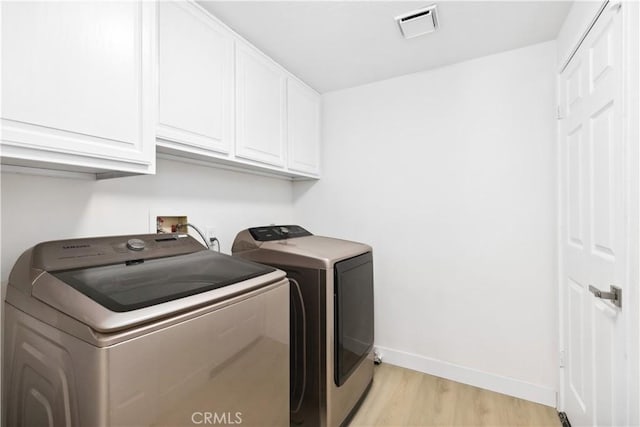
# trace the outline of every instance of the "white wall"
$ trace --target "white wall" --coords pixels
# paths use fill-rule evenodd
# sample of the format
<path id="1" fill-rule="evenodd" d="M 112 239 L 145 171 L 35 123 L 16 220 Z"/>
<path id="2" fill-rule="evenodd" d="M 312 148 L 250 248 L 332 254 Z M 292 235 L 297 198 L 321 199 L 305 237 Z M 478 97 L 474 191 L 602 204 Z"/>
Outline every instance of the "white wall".
<path id="1" fill-rule="evenodd" d="M 203 229 L 214 226 L 224 252 L 229 253 L 236 233 L 246 227 L 272 223 L 287 223 L 292 222 L 291 183 L 285 180 L 223 170 L 159 159 L 157 167 L 157 175 L 129 177 L 98 181 L 91 181 L 2 173 L 1 186 L 1 258 L 1 281 L 6 282 L 13 263 L 24 250 L 42 241 L 66 238 L 105 235 L 149 233 L 149 213 L 187 214 L 190 222 Z"/>
<path id="2" fill-rule="evenodd" d="M 386 361 L 555 406 L 557 367 L 557 302 L 555 252 L 555 85 L 556 53 L 554 41 L 458 64 L 323 95 L 323 179 L 316 183 L 294 183 L 294 220 L 318 234 L 332 235 L 370 243 L 374 246 L 376 317 L 376 345 L 382 349 Z"/>

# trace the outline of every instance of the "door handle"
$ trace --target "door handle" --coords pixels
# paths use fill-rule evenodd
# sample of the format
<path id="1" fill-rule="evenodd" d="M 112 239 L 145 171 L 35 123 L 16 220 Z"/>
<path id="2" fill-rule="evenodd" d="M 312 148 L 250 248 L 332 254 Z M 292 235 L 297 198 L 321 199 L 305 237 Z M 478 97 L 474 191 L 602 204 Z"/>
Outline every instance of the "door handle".
<path id="1" fill-rule="evenodd" d="M 622 300 L 622 289 L 616 286 L 610 285 L 610 292 L 604 292 L 592 285 L 589 285 L 589 291 L 593 293 L 597 297 L 603 299 L 611 300 L 616 306 L 621 308 Z"/>

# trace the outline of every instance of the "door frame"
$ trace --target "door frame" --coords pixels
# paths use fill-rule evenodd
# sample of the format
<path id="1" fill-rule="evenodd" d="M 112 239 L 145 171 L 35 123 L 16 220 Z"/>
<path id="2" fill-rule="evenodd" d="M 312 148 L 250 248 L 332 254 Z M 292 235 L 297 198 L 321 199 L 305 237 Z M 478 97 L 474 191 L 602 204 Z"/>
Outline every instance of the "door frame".
<path id="1" fill-rule="evenodd" d="M 627 243 L 628 271 L 625 286 L 624 309 L 628 311 L 626 330 L 627 363 L 625 367 L 628 374 L 626 412 L 627 425 L 640 426 L 640 188 L 640 29 L 640 3 L 633 1 L 604 0 L 590 23 L 585 27 L 582 35 L 571 51 L 571 58 L 603 11 L 621 2 L 623 73 L 623 135 L 626 152 L 626 174 L 627 182 L 624 190 L 627 204 L 627 228 L 629 232 Z M 564 331 L 564 292 L 562 284 L 564 279 L 563 238 L 565 230 L 562 223 L 563 216 L 561 178 L 564 169 L 561 145 L 561 127 L 558 120 L 556 141 L 557 221 L 557 251 L 558 273 L 557 281 L 558 299 L 558 392 L 557 407 L 558 411 L 565 411 L 565 381 L 564 356 L 565 352 Z M 557 105 L 561 106 L 560 79 L 562 73 L 571 60 L 567 59 L 558 71 L 556 82 L 557 96 Z M 558 119 L 561 112 L 558 108 Z"/>
<path id="2" fill-rule="evenodd" d="M 627 418 L 629 425 L 640 425 L 640 4 L 635 1 L 624 2 L 623 21 L 623 58 L 625 69 L 623 88 L 625 114 L 623 118 L 627 140 L 626 141 L 628 152 L 627 165 L 629 172 L 629 222 L 628 226 L 630 234 L 628 251 L 629 261 L 629 292 L 628 297 L 630 313 L 627 328 L 628 367 L 629 371 Z"/>

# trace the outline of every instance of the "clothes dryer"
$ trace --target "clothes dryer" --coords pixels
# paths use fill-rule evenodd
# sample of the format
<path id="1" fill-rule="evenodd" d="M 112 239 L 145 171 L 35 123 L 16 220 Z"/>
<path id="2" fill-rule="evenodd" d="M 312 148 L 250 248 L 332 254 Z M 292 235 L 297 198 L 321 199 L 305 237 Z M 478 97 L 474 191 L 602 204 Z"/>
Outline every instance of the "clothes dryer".
<path id="1" fill-rule="evenodd" d="M 290 349 L 291 371 L 290 398 L 292 426 L 337 426 L 347 424 L 364 398 L 373 381 L 373 344 L 374 336 L 373 265 L 372 248 L 366 244 L 314 235 L 298 225 L 254 227 L 240 232 L 235 239 L 232 250 L 234 256 L 265 264 L 285 271 L 291 282 L 291 345 Z"/>

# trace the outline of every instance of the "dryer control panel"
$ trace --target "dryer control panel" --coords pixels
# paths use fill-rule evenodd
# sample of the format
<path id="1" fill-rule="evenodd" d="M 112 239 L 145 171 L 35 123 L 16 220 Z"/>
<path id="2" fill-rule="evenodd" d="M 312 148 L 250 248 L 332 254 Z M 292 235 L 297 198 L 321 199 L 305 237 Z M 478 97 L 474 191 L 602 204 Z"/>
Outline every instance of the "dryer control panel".
<path id="1" fill-rule="evenodd" d="M 261 241 L 261 242 L 287 239 L 307 236 L 311 236 L 313 234 L 298 225 L 270 225 L 268 226 L 256 227 L 248 229 L 251 235 L 256 241 Z"/>

